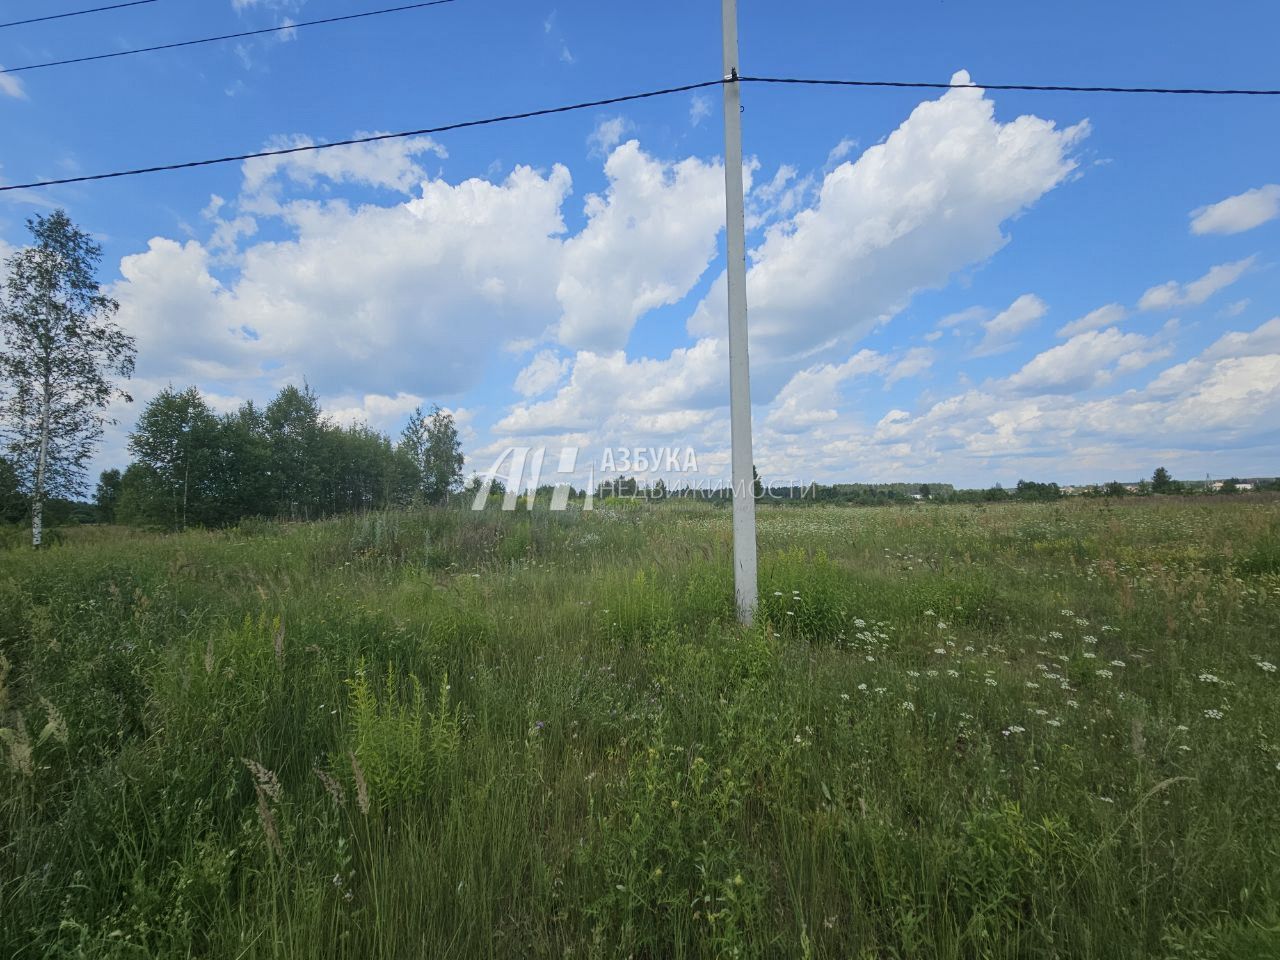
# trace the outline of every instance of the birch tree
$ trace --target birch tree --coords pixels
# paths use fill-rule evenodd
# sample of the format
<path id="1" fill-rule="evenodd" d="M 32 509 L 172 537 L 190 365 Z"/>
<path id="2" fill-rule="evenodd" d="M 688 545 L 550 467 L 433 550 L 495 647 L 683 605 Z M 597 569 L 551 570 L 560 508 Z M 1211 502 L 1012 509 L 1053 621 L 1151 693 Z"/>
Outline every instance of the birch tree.
<path id="1" fill-rule="evenodd" d="M 447 500 L 450 493 L 461 486 L 464 457 L 458 432 L 453 415 L 435 405 L 426 426 L 426 445 L 422 486 L 428 502 L 437 503 Z"/>
<path id="2" fill-rule="evenodd" d="M 109 420 L 105 411 L 115 397 L 131 400 L 112 380 L 132 375 L 135 354 L 134 341 L 113 321 L 119 304 L 102 293 L 95 275 L 101 260 L 101 247 L 72 223 L 63 210 L 27 220 L 34 243 L 6 259 L 7 276 L 0 300 L 0 431 L 31 508 L 33 547 L 42 544 L 44 501 L 53 496 L 74 496 L 83 489 L 86 465 Z"/>
<path id="3" fill-rule="evenodd" d="M 400 448 L 413 462 L 419 474 L 419 491 L 427 503 L 437 503 L 447 500 L 449 493 L 461 486 L 464 458 L 455 422 L 452 415 L 435 404 L 427 417 L 420 406 L 414 410 L 401 436 Z"/>

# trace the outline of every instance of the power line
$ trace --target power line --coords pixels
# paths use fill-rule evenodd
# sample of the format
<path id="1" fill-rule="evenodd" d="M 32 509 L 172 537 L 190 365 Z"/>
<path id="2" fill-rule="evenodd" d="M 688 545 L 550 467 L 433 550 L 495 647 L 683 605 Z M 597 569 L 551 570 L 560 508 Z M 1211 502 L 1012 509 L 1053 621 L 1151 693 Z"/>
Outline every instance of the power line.
<path id="1" fill-rule="evenodd" d="M 465 121 L 434 127 L 395 133 L 379 134 L 325 143 L 294 146 L 232 156 L 170 164 L 99 174 L 0 186 L 2 192 L 120 178 L 160 172 L 201 167 L 357 145 L 442 133 L 462 129 L 559 114 L 682 93 L 721 85 L 723 81 L 720 79 L 592 101 L 482 119 Z"/>
<path id="2" fill-rule="evenodd" d="M 717 79 L 610 98 L 395 133 L 381 134 L 330 142 L 289 147 L 202 160 L 152 166 L 99 174 L 0 186 L 2 192 L 121 178 L 161 172 L 200 167 L 427 135 L 631 102 L 719 86 L 730 81 Z M 1139 88 L 1017 84 L 948 83 L 864 80 L 833 80 L 747 76 L 735 78 L 745 83 L 875 88 L 974 89 L 1017 91 L 1134 94 L 1280 96 L 1280 89 L 1169 88 L 1146 87 Z M 452 0 L 433 0 L 437 3 Z"/>
<path id="3" fill-rule="evenodd" d="M 1181 88 L 1014 84 L 1003 84 L 919 82 L 876 80 L 852 80 L 742 76 L 738 78 L 741 82 L 771 84 L 875 88 L 940 89 L 978 89 L 1004 91 L 1058 92 L 1121 94 L 1205 95 L 1216 96 L 1280 96 L 1280 89 Z"/>
<path id="4" fill-rule="evenodd" d="M 455 2 L 455 0 L 426 0 L 424 1 L 400 6 L 278 26 L 254 30 L 100 54 L 39 63 L 16 67 L 0 69 L 0 74 L 17 73 L 39 69 L 84 63 L 243 38 L 288 31 L 306 27 L 330 24 L 419 9 Z"/>
<path id="5" fill-rule="evenodd" d="M 157 0 L 129 0 L 129 2 L 123 2 L 105 6 L 14 21 L 4 23 L 0 23 L 0 28 L 12 27 L 43 22 L 132 7 L 157 2 Z"/>

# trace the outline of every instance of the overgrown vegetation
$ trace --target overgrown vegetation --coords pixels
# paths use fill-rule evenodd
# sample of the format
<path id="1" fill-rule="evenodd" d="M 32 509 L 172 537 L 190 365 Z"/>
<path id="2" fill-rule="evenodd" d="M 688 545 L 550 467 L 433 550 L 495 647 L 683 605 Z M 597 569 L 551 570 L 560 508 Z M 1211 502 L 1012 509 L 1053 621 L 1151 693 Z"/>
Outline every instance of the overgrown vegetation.
<path id="1" fill-rule="evenodd" d="M 593 513 L 399 510 L 290 526 L 265 522 L 165 536 L 98 526 L 69 531 L 58 546 L 0 552 L 0 949 L 6 957 L 940 957 L 1272 958 L 1280 954 L 1280 564 L 1280 501 L 1221 497 L 879 510 L 762 510 L 762 616 L 749 632 L 733 625 L 728 512 L 702 503 L 606 504 Z"/>

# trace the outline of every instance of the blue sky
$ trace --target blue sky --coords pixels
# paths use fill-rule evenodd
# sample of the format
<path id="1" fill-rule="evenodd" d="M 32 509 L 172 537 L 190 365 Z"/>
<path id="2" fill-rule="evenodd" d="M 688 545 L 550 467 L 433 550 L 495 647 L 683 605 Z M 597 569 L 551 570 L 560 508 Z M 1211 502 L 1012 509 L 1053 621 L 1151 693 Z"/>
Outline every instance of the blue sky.
<path id="1" fill-rule="evenodd" d="M 1178 476 L 1280 474 L 1280 122 L 1278 98 L 1162 98 L 962 91 L 830 90 L 749 86 L 745 92 L 755 453 L 766 477 L 1010 484 L 1021 477 L 1072 482 L 1137 478 L 1163 462 Z M 136 395 L 142 402 L 167 383 L 200 385 L 222 409 L 305 377 L 336 416 L 395 431 L 416 402 L 438 402 L 458 413 L 472 469 L 484 470 L 507 445 L 695 448 L 704 474 L 722 474 L 727 460 L 721 105 L 717 90 L 370 147 L 0 196 L 0 249 L 23 243 L 25 216 L 59 204 L 104 243 L 104 273 L 140 346 Z M 21 182 L 440 124 L 714 78 L 719 72 L 719 4 L 458 3 L 244 41 L 0 77 L 0 179 Z M 945 81 L 963 69 L 977 81 L 1273 87 L 1280 9 L 1268 1 L 1233 4 L 1230 17 L 1203 3 L 776 4 L 743 0 L 740 13 L 743 70 L 749 74 Z M 0 64 L 11 66 L 373 9 L 381 4 L 321 0 L 164 0 L 129 10 L 0 30 Z M 100 464 L 122 463 L 134 409 L 120 408 Z M 34 0 L 12 0 L 6 18 L 54 11 Z"/>

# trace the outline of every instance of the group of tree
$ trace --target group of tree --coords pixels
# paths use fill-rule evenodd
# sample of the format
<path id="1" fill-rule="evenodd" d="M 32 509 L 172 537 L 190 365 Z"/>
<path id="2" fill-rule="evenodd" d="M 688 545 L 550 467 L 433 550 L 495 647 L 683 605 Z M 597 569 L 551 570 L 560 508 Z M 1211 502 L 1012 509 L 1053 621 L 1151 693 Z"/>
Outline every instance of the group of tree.
<path id="1" fill-rule="evenodd" d="M 181 529 L 191 526 L 224 526 L 250 516 L 313 519 L 342 513 L 425 502 L 441 502 L 460 487 L 463 456 L 453 415 L 435 406 L 428 414 L 415 409 L 398 442 L 363 424 L 344 426 L 325 416 L 311 388 L 288 385 L 263 407 L 248 401 L 233 412 L 218 416 L 196 387 L 162 390 L 143 410 L 128 441 L 134 460 L 125 471 L 108 470 L 100 478 L 94 501 L 103 517 L 117 522 Z"/>
<path id="2" fill-rule="evenodd" d="M 287 386 L 264 408 L 247 402 L 233 413 L 217 416 L 196 388 L 164 390 L 146 405 L 128 441 L 134 460 L 125 470 L 105 470 L 95 492 L 96 519 L 174 527 L 229 524 L 247 516 L 307 518 L 418 501 L 439 502 L 460 486 L 463 455 L 453 416 L 439 408 L 415 411 L 398 442 L 365 426 L 340 426 L 324 415 L 311 389 Z M 102 248 L 60 210 L 28 220 L 31 243 L 4 260 L 0 299 L 0 519 L 11 522 L 30 519 L 33 546 L 42 543 L 47 507 L 52 519 L 91 518 L 76 499 L 85 489 L 86 467 L 102 435 L 113 400 L 132 401 L 117 384 L 134 370 L 135 343 L 115 322 L 118 303 L 103 293 L 97 278 Z"/>

